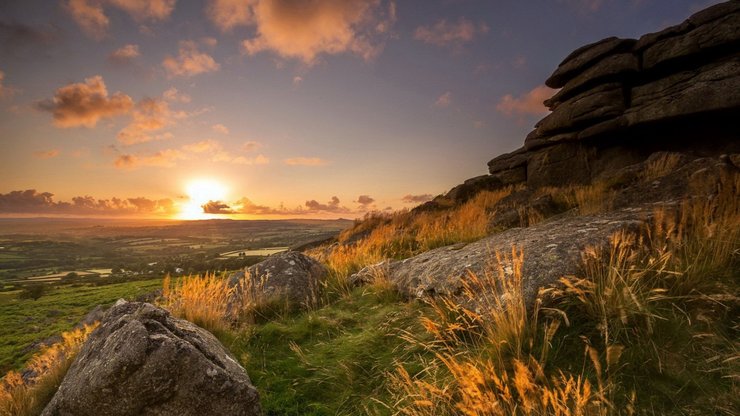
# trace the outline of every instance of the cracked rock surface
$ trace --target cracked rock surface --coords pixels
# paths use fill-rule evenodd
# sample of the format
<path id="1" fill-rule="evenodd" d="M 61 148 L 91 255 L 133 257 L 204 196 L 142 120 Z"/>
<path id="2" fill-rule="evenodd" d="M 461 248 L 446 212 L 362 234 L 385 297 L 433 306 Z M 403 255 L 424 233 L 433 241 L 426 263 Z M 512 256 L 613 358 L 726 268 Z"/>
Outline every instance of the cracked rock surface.
<path id="1" fill-rule="evenodd" d="M 75 359 L 56 394 L 43 412 L 43 416 L 132 415 L 239 415 L 248 416 L 261 414 L 258 394 L 245 371 L 212 334 L 190 322 L 172 317 L 167 311 L 148 303 L 120 301 L 106 313 L 99 326 L 90 336 Z"/>

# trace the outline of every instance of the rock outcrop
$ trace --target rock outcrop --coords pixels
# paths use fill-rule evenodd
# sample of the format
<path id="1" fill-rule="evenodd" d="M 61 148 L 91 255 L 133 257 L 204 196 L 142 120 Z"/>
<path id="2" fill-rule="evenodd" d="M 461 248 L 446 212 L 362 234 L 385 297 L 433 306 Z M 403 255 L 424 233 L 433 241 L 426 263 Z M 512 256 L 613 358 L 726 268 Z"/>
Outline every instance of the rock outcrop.
<path id="1" fill-rule="evenodd" d="M 527 137 L 522 148 L 495 158 L 488 163 L 489 175 L 474 178 L 452 189 L 448 194 L 423 208 L 433 208 L 448 201 L 463 202 L 480 190 L 524 183 L 530 187 L 588 183 L 612 171 L 643 161 L 656 151 L 685 151 L 697 156 L 717 156 L 722 153 L 740 153 L 740 125 L 736 119 L 740 112 L 740 1 L 728 1 L 700 11 L 678 25 L 634 39 L 608 38 L 580 48 L 568 55 L 545 83 L 560 90 L 544 104 L 553 111 L 539 122 Z"/>
<path id="2" fill-rule="evenodd" d="M 259 291 L 266 299 L 283 296 L 295 304 L 305 303 L 312 295 L 311 291 L 317 289 L 328 272 L 325 266 L 313 259 L 297 251 L 290 251 L 272 255 L 265 260 L 231 276 L 230 285 L 236 285 L 247 276 L 252 280 L 252 284 L 246 285 L 246 287 Z M 240 285 L 238 289 L 243 290 L 245 285 Z"/>
<path id="3" fill-rule="evenodd" d="M 496 253 L 511 257 L 512 247 L 523 252 L 522 282 L 524 286 L 525 301 L 528 305 L 532 304 L 540 287 L 544 287 L 556 281 L 562 276 L 576 274 L 581 266 L 584 248 L 606 246 L 615 232 L 621 230 L 638 230 L 650 216 L 653 208 L 648 206 L 591 216 L 570 216 L 525 228 L 513 228 L 469 244 L 463 243 L 435 249 L 405 260 L 388 262 L 364 268 L 350 278 L 356 285 L 372 281 L 379 267 L 401 293 L 411 298 L 441 295 L 454 297 L 462 292 L 464 280 L 472 273 L 483 276 L 489 269 L 496 257 Z"/>
<path id="4" fill-rule="evenodd" d="M 106 313 L 99 326 L 90 336 L 75 359 L 58 390 L 43 412 L 43 416 L 144 415 L 261 415 L 258 394 L 244 369 L 238 364 L 213 335 L 189 322 L 172 317 L 167 311 L 147 303 L 120 301 Z"/>

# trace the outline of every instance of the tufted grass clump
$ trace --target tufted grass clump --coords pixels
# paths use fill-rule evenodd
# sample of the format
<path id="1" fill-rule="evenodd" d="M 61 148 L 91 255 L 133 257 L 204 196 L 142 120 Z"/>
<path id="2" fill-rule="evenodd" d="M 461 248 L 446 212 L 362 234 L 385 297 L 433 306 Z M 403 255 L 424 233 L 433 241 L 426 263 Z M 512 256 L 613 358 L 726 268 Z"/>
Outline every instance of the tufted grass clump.
<path id="1" fill-rule="evenodd" d="M 47 347 L 31 358 L 27 365 L 26 371 L 31 375 L 24 378 L 18 371 L 9 371 L 0 381 L 0 416 L 25 416 L 38 415 L 51 399 L 62 381 L 69 367 L 90 333 L 97 327 L 97 323 L 68 331 L 61 334 L 62 340 Z"/>

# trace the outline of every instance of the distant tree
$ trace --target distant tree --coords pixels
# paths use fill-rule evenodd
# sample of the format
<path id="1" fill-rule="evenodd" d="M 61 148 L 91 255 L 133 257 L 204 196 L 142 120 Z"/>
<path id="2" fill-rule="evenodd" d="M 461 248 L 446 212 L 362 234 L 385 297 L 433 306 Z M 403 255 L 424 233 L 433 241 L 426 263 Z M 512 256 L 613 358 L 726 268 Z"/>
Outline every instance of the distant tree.
<path id="1" fill-rule="evenodd" d="M 32 285 L 26 285 L 19 295 L 19 299 L 28 299 L 37 300 L 44 295 L 46 290 L 46 286 L 42 284 L 36 284 Z"/>
<path id="2" fill-rule="evenodd" d="M 70 272 L 66 274 L 66 275 L 62 277 L 61 281 L 66 283 L 67 282 L 71 282 L 77 280 L 80 276 L 75 272 Z"/>

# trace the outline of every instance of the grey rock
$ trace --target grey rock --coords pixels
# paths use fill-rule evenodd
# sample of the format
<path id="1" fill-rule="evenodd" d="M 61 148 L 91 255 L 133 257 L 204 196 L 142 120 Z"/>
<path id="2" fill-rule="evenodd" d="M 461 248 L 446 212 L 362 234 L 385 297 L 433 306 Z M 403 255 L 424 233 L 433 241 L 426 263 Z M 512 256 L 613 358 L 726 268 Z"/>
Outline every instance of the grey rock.
<path id="1" fill-rule="evenodd" d="M 635 125 L 714 111 L 740 110 L 740 56 L 721 62 L 716 62 L 691 71 L 683 71 L 645 85 L 632 88 L 632 106 L 625 114 L 630 125 Z"/>
<path id="2" fill-rule="evenodd" d="M 513 169 L 526 164 L 529 156 L 524 148 L 522 148 L 515 151 L 501 155 L 488 162 L 489 172 L 492 174 L 502 171 Z"/>
<path id="3" fill-rule="evenodd" d="M 628 79 L 631 75 L 635 74 L 640 70 L 638 56 L 631 52 L 627 52 L 606 56 L 567 82 L 563 88 L 552 97 L 544 102 L 547 107 L 554 111 L 563 103 L 567 101 L 572 97 L 592 85 L 598 85 L 608 82 L 618 81 L 622 82 Z"/>
<path id="4" fill-rule="evenodd" d="M 548 87 L 555 88 L 561 88 L 571 79 L 586 68 L 602 58 L 611 54 L 630 50 L 637 40 L 632 39 L 623 39 L 611 37 L 579 48 L 567 56 L 545 83 Z"/>
<path id="5" fill-rule="evenodd" d="M 546 186 L 561 186 L 569 184 L 585 184 L 591 180 L 591 171 L 590 162 L 594 157 L 594 149 L 583 146 L 576 142 L 571 143 L 561 143 L 533 152 L 527 166 L 527 185 L 534 188 Z"/>
<path id="6" fill-rule="evenodd" d="M 259 397 L 246 372 L 223 347 L 213 335 L 191 323 L 173 317 L 166 311 L 147 303 L 118 301 L 105 315 L 99 326 L 85 342 L 56 393 L 43 412 L 42 416 L 145 415 L 203 415 L 207 414 L 260 415 Z"/>
<path id="7" fill-rule="evenodd" d="M 582 254 L 585 248 L 608 245 L 610 236 L 620 230 L 639 230 L 652 212 L 650 208 L 626 210 L 591 216 L 566 217 L 525 228 L 510 229 L 469 244 L 459 244 L 435 249 L 405 260 L 385 263 L 381 265 L 400 292 L 411 298 L 442 295 L 455 297 L 461 293 L 464 281 L 470 273 L 482 275 L 490 268 L 496 254 L 510 255 L 513 247 L 524 252 L 522 275 L 526 304 L 532 305 L 539 289 L 555 282 L 561 277 L 578 273 L 582 263 Z M 352 276 L 352 280 L 357 282 L 370 281 L 375 272 L 373 267 L 367 267 Z"/>
<path id="8" fill-rule="evenodd" d="M 292 302 L 299 304 L 307 301 L 312 294 L 312 290 L 316 290 L 328 272 L 325 266 L 313 259 L 299 252 L 289 251 L 272 255 L 264 261 L 249 267 L 244 271 L 238 272 L 230 277 L 230 285 L 236 285 L 246 276 L 257 284 L 251 285 L 252 290 L 259 290 L 266 299 L 277 297 L 285 297 Z M 238 286 L 240 290 L 244 288 Z"/>
<path id="9" fill-rule="evenodd" d="M 614 83 L 606 84 L 585 92 L 560 105 L 551 113 L 539 122 L 536 126 L 538 134 L 542 136 L 563 131 L 572 130 L 584 125 L 589 125 L 602 120 L 617 117 L 625 111 L 625 102 L 622 85 Z"/>
<path id="10" fill-rule="evenodd" d="M 692 55 L 706 54 L 711 49 L 719 47 L 730 47 L 740 42 L 740 12 L 736 9 L 724 16 L 680 35 L 667 37 L 657 41 L 642 52 L 642 70 L 649 70 L 679 59 L 684 59 Z"/>

